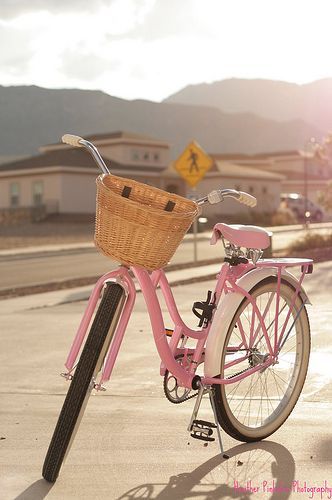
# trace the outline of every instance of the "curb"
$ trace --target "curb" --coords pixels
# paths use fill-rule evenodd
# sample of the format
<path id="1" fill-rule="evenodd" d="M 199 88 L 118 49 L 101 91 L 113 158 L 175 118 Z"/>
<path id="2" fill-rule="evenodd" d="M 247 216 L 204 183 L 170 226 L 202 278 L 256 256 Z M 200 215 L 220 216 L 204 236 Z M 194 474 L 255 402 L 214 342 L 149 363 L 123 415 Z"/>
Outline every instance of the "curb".
<path id="1" fill-rule="evenodd" d="M 89 276 L 52 282 L 5 289 L 0 291 L 0 300 L 19 297 L 23 297 L 28 295 L 39 294 L 54 291 L 64 290 L 92 285 L 96 283 L 100 276 Z M 222 258 L 217 258 L 199 261 L 196 263 L 193 262 L 177 264 L 168 265 L 165 270 L 166 274 L 170 272 L 190 269 L 222 263 Z M 206 275 L 174 280 L 175 281 L 170 280 L 171 286 L 176 286 L 205 281 L 215 277 L 216 273 Z"/>

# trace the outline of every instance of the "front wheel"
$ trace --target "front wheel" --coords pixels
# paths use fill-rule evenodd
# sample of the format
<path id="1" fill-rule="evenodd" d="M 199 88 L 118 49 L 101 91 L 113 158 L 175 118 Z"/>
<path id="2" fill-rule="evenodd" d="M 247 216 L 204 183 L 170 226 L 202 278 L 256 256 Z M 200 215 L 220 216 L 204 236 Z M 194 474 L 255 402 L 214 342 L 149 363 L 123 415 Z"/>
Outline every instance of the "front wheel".
<path id="1" fill-rule="evenodd" d="M 94 385 L 94 381 L 100 369 L 109 346 L 121 312 L 125 295 L 122 287 L 118 284 L 109 282 L 106 286 L 99 306 L 83 349 L 66 397 L 45 459 L 42 474 L 45 479 L 50 482 L 55 482 L 59 473 L 62 464 L 69 450 L 81 420 L 89 397 Z"/>
<path id="2" fill-rule="evenodd" d="M 272 434 L 285 422 L 295 405 L 303 387 L 308 367 L 310 348 L 310 331 L 308 317 L 302 298 L 298 295 L 291 313 L 283 338 L 287 338 L 282 345 L 276 362 L 234 383 L 213 386 L 218 420 L 225 431 L 236 439 L 247 442 L 261 440 Z M 226 336 L 221 357 L 221 377 L 229 380 L 265 362 L 270 357 L 267 343 L 256 314 L 254 314 L 251 302 L 245 297 L 235 314 Z M 255 300 L 258 308 L 263 317 L 270 341 L 273 348 L 274 344 L 277 292 L 277 279 L 272 277 L 264 280 L 253 288 L 249 293 Z M 278 323 L 278 337 L 281 332 L 292 304 L 294 289 L 287 281 L 281 281 Z M 254 342 L 249 348 L 250 337 L 256 335 Z"/>

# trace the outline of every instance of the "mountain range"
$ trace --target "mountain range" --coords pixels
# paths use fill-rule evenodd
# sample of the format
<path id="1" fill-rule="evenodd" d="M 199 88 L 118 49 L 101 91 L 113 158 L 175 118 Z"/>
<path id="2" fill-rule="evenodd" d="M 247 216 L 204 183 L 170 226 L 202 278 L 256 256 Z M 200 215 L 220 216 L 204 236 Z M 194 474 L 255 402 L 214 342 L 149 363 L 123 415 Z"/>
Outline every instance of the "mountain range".
<path id="1" fill-rule="evenodd" d="M 212 83 L 205 83 L 188 86 L 164 100 L 164 102 L 208 106 L 213 106 L 227 113 L 253 113 L 266 119 L 280 121 L 288 121 L 300 119 L 315 126 L 320 129 L 328 131 L 332 126 L 332 78 L 323 79 L 310 83 L 301 85 L 280 81 L 257 79 L 248 80 L 232 78 Z"/>
<path id="2" fill-rule="evenodd" d="M 112 132 L 121 130 L 150 136 L 170 142 L 172 158 L 176 157 L 193 138 L 209 153 L 255 153 L 303 148 L 305 142 L 313 135 L 320 139 L 332 125 L 332 116 L 329 108 L 323 106 L 324 101 L 330 103 L 332 80 L 321 80 L 306 87 L 305 98 L 302 86 L 265 80 L 239 80 L 233 79 L 209 84 L 189 86 L 160 103 L 143 100 L 127 100 L 114 97 L 100 91 L 72 89 L 47 89 L 34 86 L 0 87 L 0 157 L 37 154 L 39 146 L 56 142 L 66 132 L 83 135 Z"/>

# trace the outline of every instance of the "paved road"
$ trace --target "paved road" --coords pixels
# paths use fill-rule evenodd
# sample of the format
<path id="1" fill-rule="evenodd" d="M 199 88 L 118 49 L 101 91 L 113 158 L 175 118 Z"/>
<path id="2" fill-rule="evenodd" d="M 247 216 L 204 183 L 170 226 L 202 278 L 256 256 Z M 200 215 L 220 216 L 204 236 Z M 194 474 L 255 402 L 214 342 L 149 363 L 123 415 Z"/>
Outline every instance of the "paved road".
<path id="1" fill-rule="evenodd" d="M 317 264 L 314 273 L 306 278 L 306 287 L 313 304 L 309 311 L 312 327 L 312 352 L 309 371 L 302 397 L 291 416 L 277 432 L 262 443 L 242 444 L 222 433 L 225 449 L 231 458 L 224 460 L 218 453 L 218 446 L 214 442 L 205 447 L 202 442 L 191 440 L 186 429 L 193 407 L 193 399 L 181 405 L 173 405 L 164 398 L 158 362 L 141 294 L 137 295 L 135 319 L 130 323 L 108 391 L 91 397 L 75 441 L 57 483 L 52 486 L 41 479 L 41 467 L 68 385 L 59 375 L 75 330 L 79 322 L 85 302 L 63 303 L 72 291 L 54 292 L 0 302 L 1 327 L 0 374 L 0 500 L 125 500 L 141 498 L 160 500 L 209 499 L 285 499 L 297 500 L 331 498 L 331 491 L 313 493 L 303 488 L 332 487 L 331 472 L 332 453 L 330 420 L 332 408 L 331 362 L 332 348 L 330 328 L 332 317 L 329 288 L 332 278 L 331 263 Z M 207 282 L 175 288 L 175 293 L 186 321 L 190 322 L 193 315 L 190 310 L 193 301 L 205 296 L 205 291 L 213 284 Z M 234 482 L 244 489 L 249 481 L 259 492 L 242 493 L 234 488 Z M 206 402 L 199 417 L 211 421 L 211 410 Z M 59 303 L 50 306 L 50 297 L 56 295 Z"/>
<path id="2" fill-rule="evenodd" d="M 25 256 L 21 254 L 20 258 L 0 256 L 0 290 L 17 287 L 65 280 L 75 278 L 99 276 L 113 268 L 116 264 L 99 253 L 92 245 L 91 247 L 77 250 L 73 249 L 63 252 L 32 254 Z M 199 236 L 198 249 L 198 260 L 210 259 L 223 256 L 223 249 L 221 244 L 209 246 L 209 236 L 205 233 Z M 273 250 L 279 250 L 285 248 L 290 242 L 302 237 L 306 232 L 302 229 L 291 230 L 277 231 L 273 237 Z M 193 245 L 191 235 L 180 246 L 172 260 L 172 263 L 181 263 L 193 261 Z M 332 229 L 326 227 L 317 229 L 314 230 L 325 234 Z"/>

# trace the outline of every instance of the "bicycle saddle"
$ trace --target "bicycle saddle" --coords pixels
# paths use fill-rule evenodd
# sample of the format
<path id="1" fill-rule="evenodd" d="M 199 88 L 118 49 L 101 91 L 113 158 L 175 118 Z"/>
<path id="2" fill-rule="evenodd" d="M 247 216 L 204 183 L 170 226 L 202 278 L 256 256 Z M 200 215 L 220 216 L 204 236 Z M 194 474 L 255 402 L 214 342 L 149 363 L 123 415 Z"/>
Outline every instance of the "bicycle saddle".
<path id="1" fill-rule="evenodd" d="M 270 247 L 270 237 L 272 233 L 258 226 L 246 225 L 229 225 L 222 223 L 218 223 L 214 226 L 210 244 L 215 245 L 222 236 L 231 243 L 239 247 L 244 247 L 254 249 L 264 249 Z"/>

